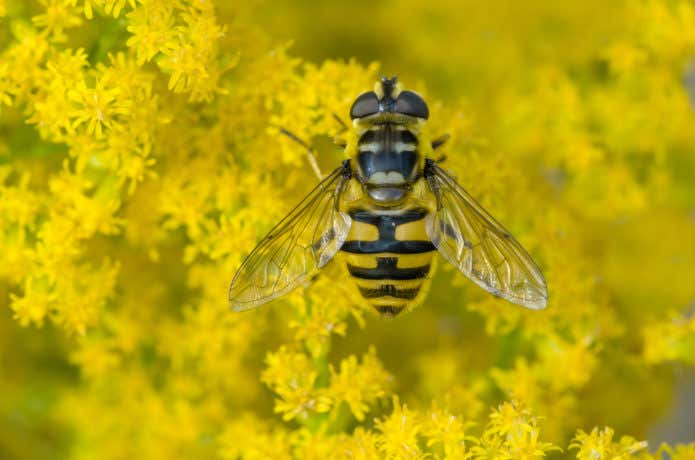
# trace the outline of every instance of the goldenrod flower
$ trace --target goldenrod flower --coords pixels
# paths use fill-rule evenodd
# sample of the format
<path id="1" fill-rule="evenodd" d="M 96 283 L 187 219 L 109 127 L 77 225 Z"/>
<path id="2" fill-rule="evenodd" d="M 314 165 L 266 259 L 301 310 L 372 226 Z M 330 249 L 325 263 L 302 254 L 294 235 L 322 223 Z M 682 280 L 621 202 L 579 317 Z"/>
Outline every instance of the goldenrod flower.
<path id="1" fill-rule="evenodd" d="M 377 421 L 375 426 L 380 433 L 378 444 L 381 451 L 389 458 L 401 460 L 422 458 L 423 455 L 418 444 L 418 436 L 421 429 L 416 414 L 408 410 L 406 405 L 402 405 L 397 397 L 393 398 L 393 410 L 390 415 Z"/>
<path id="2" fill-rule="evenodd" d="M 638 442 L 634 438 L 627 436 L 623 436 L 618 443 L 613 441 L 614 431 L 608 427 L 602 430 L 595 428 L 589 433 L 579 430 L 573 442 L 570 446 L 571 449 L 578 449 L 577 458 L 583 460 L 622 460 L 632 458 L 632 454 L 644 449 L 647 447 L 647 443 L 643 441 Z"/>
<path id="3" fill-rule="evenodd" d="M 71 128 L 75 129 L 85 124 L 87 133 L 94 134 L 98 139 L 104 136 L 103 128 L 112 128 L 119 115 L 127 115 L 131 104 L 130 100 L 119 97 L 121 93 L 121 89 L 117 87 L 110 89 L 102 79 L 97 79 L 94 87 L 90 88 L 83 82 L 78 83 L 77 88 L 69 90 L 68 97 L 77 105 L 69 114 L 73 119 Z"/>
<path id="4" fill-rule="evenodd" d="M 5 314 L 0 314 L 0 457 L 88 459 L 476 459 L 689 460 L 695 458 L 695 444 L 661 445 L 641 440 L 673 400 L 673 382 L 680 368 L 695 365 L 695 259 L 694 190 L 695 108 L 692 71 L 695 54 L 695 5 L 682 0 L 474 2 L 417 1 L 297 5 L 290 1 L 238 2 L 199 0 L 0 0 L 0 296 Z M 225 299 L 231 276 L 259 239 L 317 183 L 304 147 L 279 133 L 285 128 L 311 145 L 323 174 L 339 165 L 345 154 L 331 142 L 338 135 L 353 141 L 348 114 L 351 103 L 382 74 L 395 74 L 430 103 L 429 135 L 451 133 L 443 166 L 522 241 L 546 273 L 551 299 L 545 312 L 525 312 L 480 291 L 442 263 L 424 305 L 390 322 L 378 320 L 361 303 L 338 258 L 311 284 L 256 312 L 233 314 Z M 611 427 L 592 428 L 599 418 Z"/>

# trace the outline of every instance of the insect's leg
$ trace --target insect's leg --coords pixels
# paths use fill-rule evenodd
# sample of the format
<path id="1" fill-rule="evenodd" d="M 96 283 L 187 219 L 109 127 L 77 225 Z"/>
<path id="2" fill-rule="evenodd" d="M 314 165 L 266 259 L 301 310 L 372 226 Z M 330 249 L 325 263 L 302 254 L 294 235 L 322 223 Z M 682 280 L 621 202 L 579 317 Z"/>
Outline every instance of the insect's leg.
<path id="1" fill-rule="evenodd" d="M 439 148 L 446 143 L 450 136 L 448 133 L 447 133 L 433 140 L 431 143 L 432 150 L 435 150 Z M 434 162 L 437 163 L 441 163 L 445 161 L 446 159 L 446 155 L 442 155 Z"/>
<path id="2" fill-rule="evenodd" d="M 280 133 L 285 135 L 296 142 L 302 146 L 306 149 L 307 157 L 309 163 L 319 180 L 323 180 L 323 176 L 318 165 L 315 154 L 311 147 L 307 143 L 291 132 L 284 128 L 280 128 Z"/>
<path id="3" fill-rule="evenodd" d="M 450 137 L 451 136 L 447 133 L 435 139 L 431 142 L 431 146 L 433 150 L 435 150 L 439 148 L 444 144 L 445 144 Z"/>
<path id="4" fill-rule="evenodd" d="M 450 137 L 450 134 L 446 133 L 436 138 L 431 142 L 431 146 L 433 150 L 435 150 L 439 148 L 447 142 Z"/>

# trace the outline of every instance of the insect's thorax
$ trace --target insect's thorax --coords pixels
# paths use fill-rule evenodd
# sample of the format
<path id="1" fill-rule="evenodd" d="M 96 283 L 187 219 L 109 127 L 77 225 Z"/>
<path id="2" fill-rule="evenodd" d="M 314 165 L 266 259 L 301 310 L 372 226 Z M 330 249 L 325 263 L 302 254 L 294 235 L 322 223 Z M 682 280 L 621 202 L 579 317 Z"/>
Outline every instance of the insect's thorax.
<path id="1" fill-rule="evenodd" d="M 383 120 L 378 122 L 368 123 L 358 127 L 356 144 L 351 152 L 356 175 L 369 197 L 380 205 L 391 206 L 401 202 L 406 196 L 414 183 L 421 175 L 423 165 L 421 143 L 418 134 L 418 125 L 400 123 Z"/>

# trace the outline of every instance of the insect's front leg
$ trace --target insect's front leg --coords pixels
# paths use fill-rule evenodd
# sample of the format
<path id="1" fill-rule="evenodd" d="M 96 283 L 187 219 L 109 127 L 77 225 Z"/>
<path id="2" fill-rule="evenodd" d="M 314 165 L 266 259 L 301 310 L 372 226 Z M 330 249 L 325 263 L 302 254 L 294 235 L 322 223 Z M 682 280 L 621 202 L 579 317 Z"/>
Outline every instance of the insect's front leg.
<path id="1" fill-rule="evenodd" d="M 439 148 L 447 142 L 450 137 L 450 134 L 446 133 L 434 139 L 431 143 L 432 150 L 435 150 Z"/>
<path id="2" fill-rule="evenodd" d="M 451 136 L 447 133 L 443 135 L 442 135 L 437 138 L 434 139 L 431 143 L 432 150 L 435 150 L 441 147 L 447 142 L 450 137 Z M 443 163 L 446 159 L 446 155 L 442 155 L 434 162 L 439 163 Z"/>

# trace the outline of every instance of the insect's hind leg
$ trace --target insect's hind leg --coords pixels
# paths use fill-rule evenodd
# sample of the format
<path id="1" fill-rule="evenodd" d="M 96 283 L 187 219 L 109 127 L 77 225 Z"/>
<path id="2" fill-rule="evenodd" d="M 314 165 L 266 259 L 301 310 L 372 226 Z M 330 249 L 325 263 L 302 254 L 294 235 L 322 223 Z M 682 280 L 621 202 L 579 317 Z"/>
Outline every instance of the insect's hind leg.
<path id="1" fill-rule="evenodd" d="M 280 128 L 280 133 L 285 135 L 305 148 L 307 154 L 307 158 L 310 165 L 320 181 L 325 177 L 322 174 L 318 165 L 315 154 L 312 148 L 308 144 L 293 133 L 284 128 Z"/>

